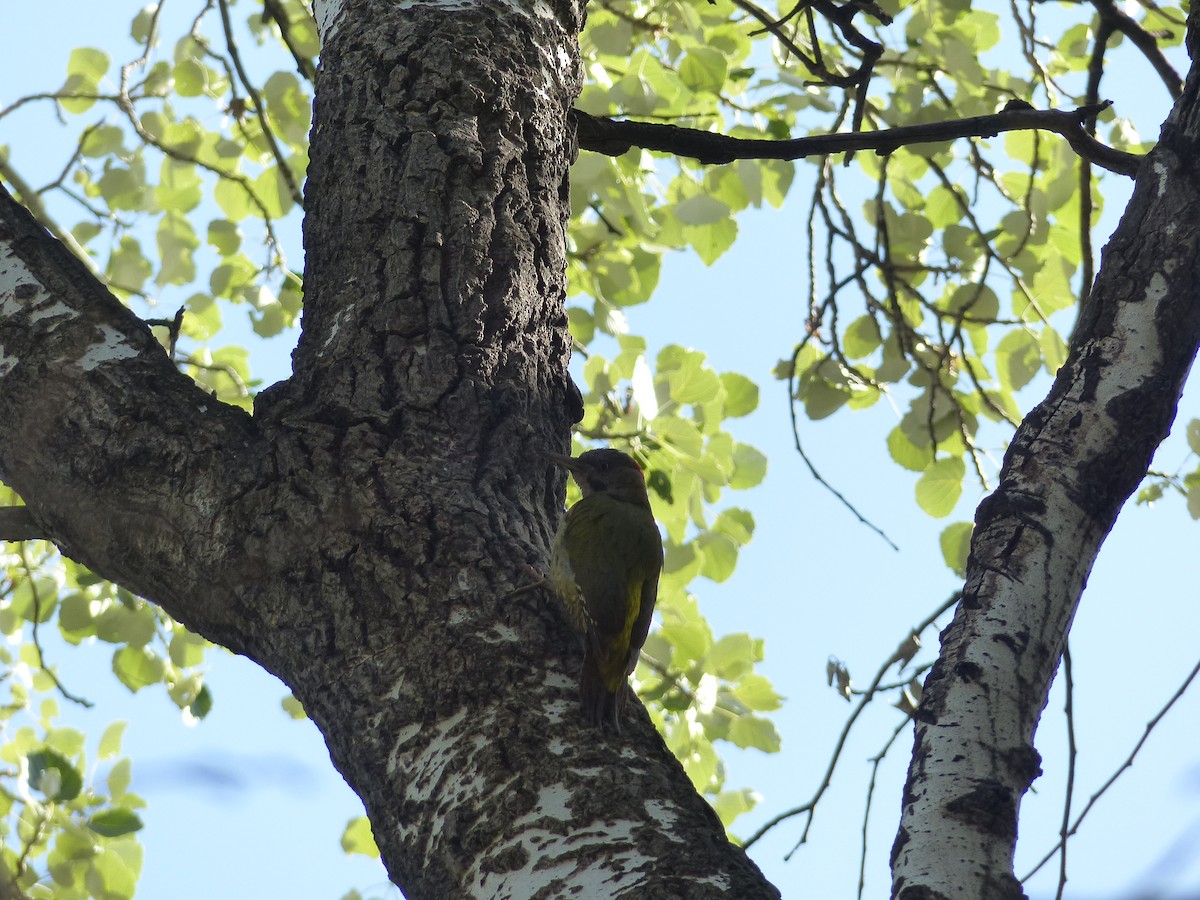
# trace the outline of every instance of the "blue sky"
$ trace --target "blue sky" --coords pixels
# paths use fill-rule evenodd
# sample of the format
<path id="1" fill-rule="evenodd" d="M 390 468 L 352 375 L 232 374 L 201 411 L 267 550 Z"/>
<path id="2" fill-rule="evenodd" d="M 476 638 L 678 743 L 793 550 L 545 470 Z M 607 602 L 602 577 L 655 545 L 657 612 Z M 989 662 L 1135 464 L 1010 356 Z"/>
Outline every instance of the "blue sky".
<path id="1" fill-rule="evenodd" d="M 743 371 L 762 386 L 761 409 L 735 426 L 735 435 L 768 453 L 771 468 L 765 485 L 728 499 L 753 511 L 759 527 L 730 582 L 695 586 L 716 633 L 743 631 L 767 638 L 764 671 L 789 701 L 776 718 L 785 744 L 780 755 L 728 750 L 729 787 L 751 786 L 764 795 L 759 810 L 739 821 L 738 833 L 812 796 L 849 708 L 823 681 L 826 659 L 836 654 L 863 685 L 911 627 L 959 586 L 942 561 L 936 537 L 947 522 L 969 518 L 980 495 L 969 493 L 948 520 L 932 521 L 912 501 L 915 477 L 890 461 L 883 439 L 897 419 L 886 404 L 801 426 L 806 449 L 826 477 L 900 544 L 898 553 L 864 528 L 811 479 L 792 445 L 785 386 L 769 375 L 777 360 L 789 355 L 805 315 L 800 259 L 804 165 L 789 210 L 745 214 L 737 246 L 709 270 L 687 253 L 668 258 L 659 291 L 650 304 L 629 311 L 632 330 L 649 338 L 651 358 L 667 342 L 704 349 L 717 369 Z M 129 719 L 125 747 L 134 759 L 134 789 L 147 799 L 146 860 L 139 896 L 198 900 L 214 896 L 336 898 L 351 887 L 386 896 L 385 877 L 378 863 L 343 856 L 337 841 L 346 820 L 362 808 L 334 770 L 314 726 L 289 720 L 278 706 L 287 689 L 247 661 L 213 651 L 209 678 L 216 702 L 212 715 L 197 727 L 185 727 L 171 701 L 153 688 L 132 696 L 110 676 L 108 647 L 51 648 L 65 682 L 97 702 L 97 710 L 64 712 L 96 736 L 111 719 Z M 1198 627 L 1193 550 L 1200 533 L 1178 500 L 1127 509 L 1101 553 L 1072 631 L 1077 741 L 1076 810 L 1124 759 L 1150 719 L 1195 663 Z M 1195 738 L 1200 696 L 1193 690 L 1151 737 L 1136 765 L 1098 805 L 1071 846 L 1067 898 L 1180 897 L 1200 895 L 1200 769 Z M 799 822 L 782 825 L 755 847 L 754 857 L 786 896 L 852 897 L 857 884 L 859 839 L 869 764 L 897 722 L 895 712 L 880 701 L 850 738 L 834 783 L 819 807 L 809 843 L 783 862 L 800 833 Z M 124 35 L 137 6 L 62 0 L 5 11 L 9 50 L 0 59 L 0 104 L 61 82 L 72 46 L 120 46 L 114 60 L 135 56 Z M 1065 746 L 1061 686 L 1056 684 L 1037 741 L 1046 773 L 1023 803 L 1018 875 L 1053 843 L 1060 817 Z M 868 835 L 867 896 L 883 895 L 911 736 L 905 732 L 881 768 Z M 43 109 L 0 120 L 0 142 L 14 145 L 13 165 L 38 184 L 55 176 L 66 157 Z M 1121 114 L 1145 114 L 1144 133 L 1153 134 L 1166 109 L 1146 101 L 1162 93 L 1146 67 L 1131 62 L 1114 96 Z M 253 367 L 268 382 L 287 374 L 289 346 L 249 338 Z M 1160 451 L 1156 467 L 1174 471 L 1188 456 L 1178 434 Z M 1054 896 L 1053 865 L 1028 887 L 1032 896 Z M 1183 400 L 1178 431 L 1200 408 L 1193 390 Z M 1106 214 L 1111 225 L 1124 202 L 1111 193 Z M 738 309 L 738 327 L 728 327 L 731 303 Z M 163 302 L 171 311 L 186 294 Z"/>

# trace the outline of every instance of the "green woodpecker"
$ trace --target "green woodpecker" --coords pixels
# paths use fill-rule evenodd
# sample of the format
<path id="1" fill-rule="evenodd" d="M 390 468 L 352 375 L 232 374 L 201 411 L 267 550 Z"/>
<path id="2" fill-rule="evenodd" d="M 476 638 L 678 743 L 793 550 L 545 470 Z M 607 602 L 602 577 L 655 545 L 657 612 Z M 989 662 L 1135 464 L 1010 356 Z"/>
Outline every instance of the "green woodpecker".
<path id="1" fill-rule="evenodd" d="M 582 491 L 582 499 L 567 511 L 554 539 L 551 564 L 551 581 L 577 631 L 584 637 L 584 658 L 581 676 L 581 706 L 584 719 L 597 726 L 609 725 L 618 733 L 628 691 L 627 678 L 633 671 L 650 626 L 663 559 L 662 542 L 652 514 L 642 470 L 632 458 L 614 449 L 591 450 L 576 458 L 554 454 L 549 456 L 555 463 L 568 469 Z"/>

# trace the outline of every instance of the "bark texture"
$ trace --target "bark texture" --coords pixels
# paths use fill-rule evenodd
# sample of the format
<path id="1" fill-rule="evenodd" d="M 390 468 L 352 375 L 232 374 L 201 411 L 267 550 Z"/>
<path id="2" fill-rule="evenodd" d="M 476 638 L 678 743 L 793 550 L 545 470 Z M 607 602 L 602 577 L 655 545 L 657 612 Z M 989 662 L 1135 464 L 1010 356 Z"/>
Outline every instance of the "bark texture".
<path id="1" fill-rule="evenodd" d="M 1185 380 L 1200 343 L 1200 155 L 1200 81 L 1194 66 L 1182 95 L 1163 128 L 1159 144 L 1142 165 L 1128 209 L 1103 254 L 1101 269 L 1080 317 L 1069 356 L 1046 399 L 1022 423 L 1006 455 L 998 489 L 978 507 L 963 599 L 943 637 L 940 658 L 927 680 L 915 730 L 915 748 L 904 793 L 902 820 L 892 853 L 893 896 L 905 899 L 967 897 L 1008 900 L 1025 896 L 1012 870 L 1020 800 L 1041 768 L 1033 740 L 1074 612 L 1093 562 L 1120 509 L 1145 474 L 1154 451 L 1170 429 Z"/>
<path id="2" fill-rule="evenodd" d="M 583 9 L 569 0 L 513 5 L 352 0 L 321 9 L 324 34 L 307 189 L 305 314 L 292 378 L 260 394 L 253 417 L 216 403 L 173 368 L 147 330 L 0 191 L 0 422 L 0 475 L 24 497 L 40 529 L 89 568 L 154 600 L 194 630 L 258 661 L 292 687 L 325 736 L 335 765 L 364 800 L 390 875 L 409 897 L 777 897 L 692 787 L 643 712 L 620 739 L 604 738 L 578 721 L 576 673 L 580 654 L 556 601 L 545 591 L 511 593 L 526 580 L 523 563 L 545 569 L 565 481 L 539 454 L 566 450 L 579 399 L 566 371 L 569 343 L 564 310 L 567 171 L 575 151 L 566 113 L 579 87 L 577 35 Z"/>

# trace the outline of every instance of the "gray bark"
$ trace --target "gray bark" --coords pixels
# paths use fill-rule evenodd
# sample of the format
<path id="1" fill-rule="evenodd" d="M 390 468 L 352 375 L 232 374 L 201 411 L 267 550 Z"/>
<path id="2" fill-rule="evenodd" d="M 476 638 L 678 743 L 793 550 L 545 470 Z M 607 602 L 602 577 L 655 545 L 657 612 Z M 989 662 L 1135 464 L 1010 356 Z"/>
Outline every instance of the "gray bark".
<path id="1" fill-rule="evenodd" d="M 603 737 L 578 721 L 576 673 L 580 653 L 556 601 L 545 590 L 515 594 L 528 563 L 544 570 L 564 495 L 564 480 L 539 454 L 566 449 L 579 398 L 566 372 L 569 344 L 564 311 L 567 172 L 574 150 L 566 113 L 579 86 L 577 35 L 583 9 L 565 0 L 528 6 L 357 2 L 348 2 L 322 48 L 307 190 L 304 327 L 291 378 L 258 396 L 253 417 L 217 403 L 174 369 L 148 331 L 0 190 L 0 473 L 21 494 L 40 531 L 89 568 L 155 601 L 194 631 L 256 660 L 288 683 L 325 736 L 334 764 L 363 799 L 390 875 L 410 898 L 602 896 L 654 897 L 777 896 L 699 796 L 640 709 L 621 738 Z"/>
<path id="2" fill-rule="evenodd" d="M 1194 66 L 1182 95 L 1163 128 L 1159 144 L 1142 164 L 1129 207 L 1103 254 L 1101 269 L 1080 317 L 1067 360 L 1046 399 L 1023 421 L 1007 452 L 998 489 L 978 507 L 963 599 L 942 639 L 941 654 L 927 681 L 915 728 L 915 748 L 904 793 L 902 820 L 892 853 L 893 896 L 910 900 L 947 897 L 1014 898 L 1025 896 L 1012 871 L 1019 805 L 1042 763 L 1032 742 L 1072 619 L 1093 562 L 1120 509 L 1145 474 L 1155 449 L 1170 430 L 1184 382 L 1200 343 L 1200 159 L 1193 148 L 1200 137 L 1200 76 Z"/>

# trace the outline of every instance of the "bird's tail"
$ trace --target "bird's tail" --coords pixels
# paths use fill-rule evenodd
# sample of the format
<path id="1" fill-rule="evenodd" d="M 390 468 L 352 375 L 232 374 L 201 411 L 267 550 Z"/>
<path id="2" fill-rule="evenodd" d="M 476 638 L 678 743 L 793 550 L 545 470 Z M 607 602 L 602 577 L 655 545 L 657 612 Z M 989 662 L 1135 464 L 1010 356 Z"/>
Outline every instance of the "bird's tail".
<path id="1" fill-rule="evenodd" d="M 620 734 L 620 722 L 624 711 L 626 696 L 630 689 L 626 677 L 620 667 L 616 667 L 615 674 L 606 670 L 613 668 L 589 645 L 586 650 L 580 681 L 582 716 L 592 726 L 610 728 L 616 733 Z"/>

